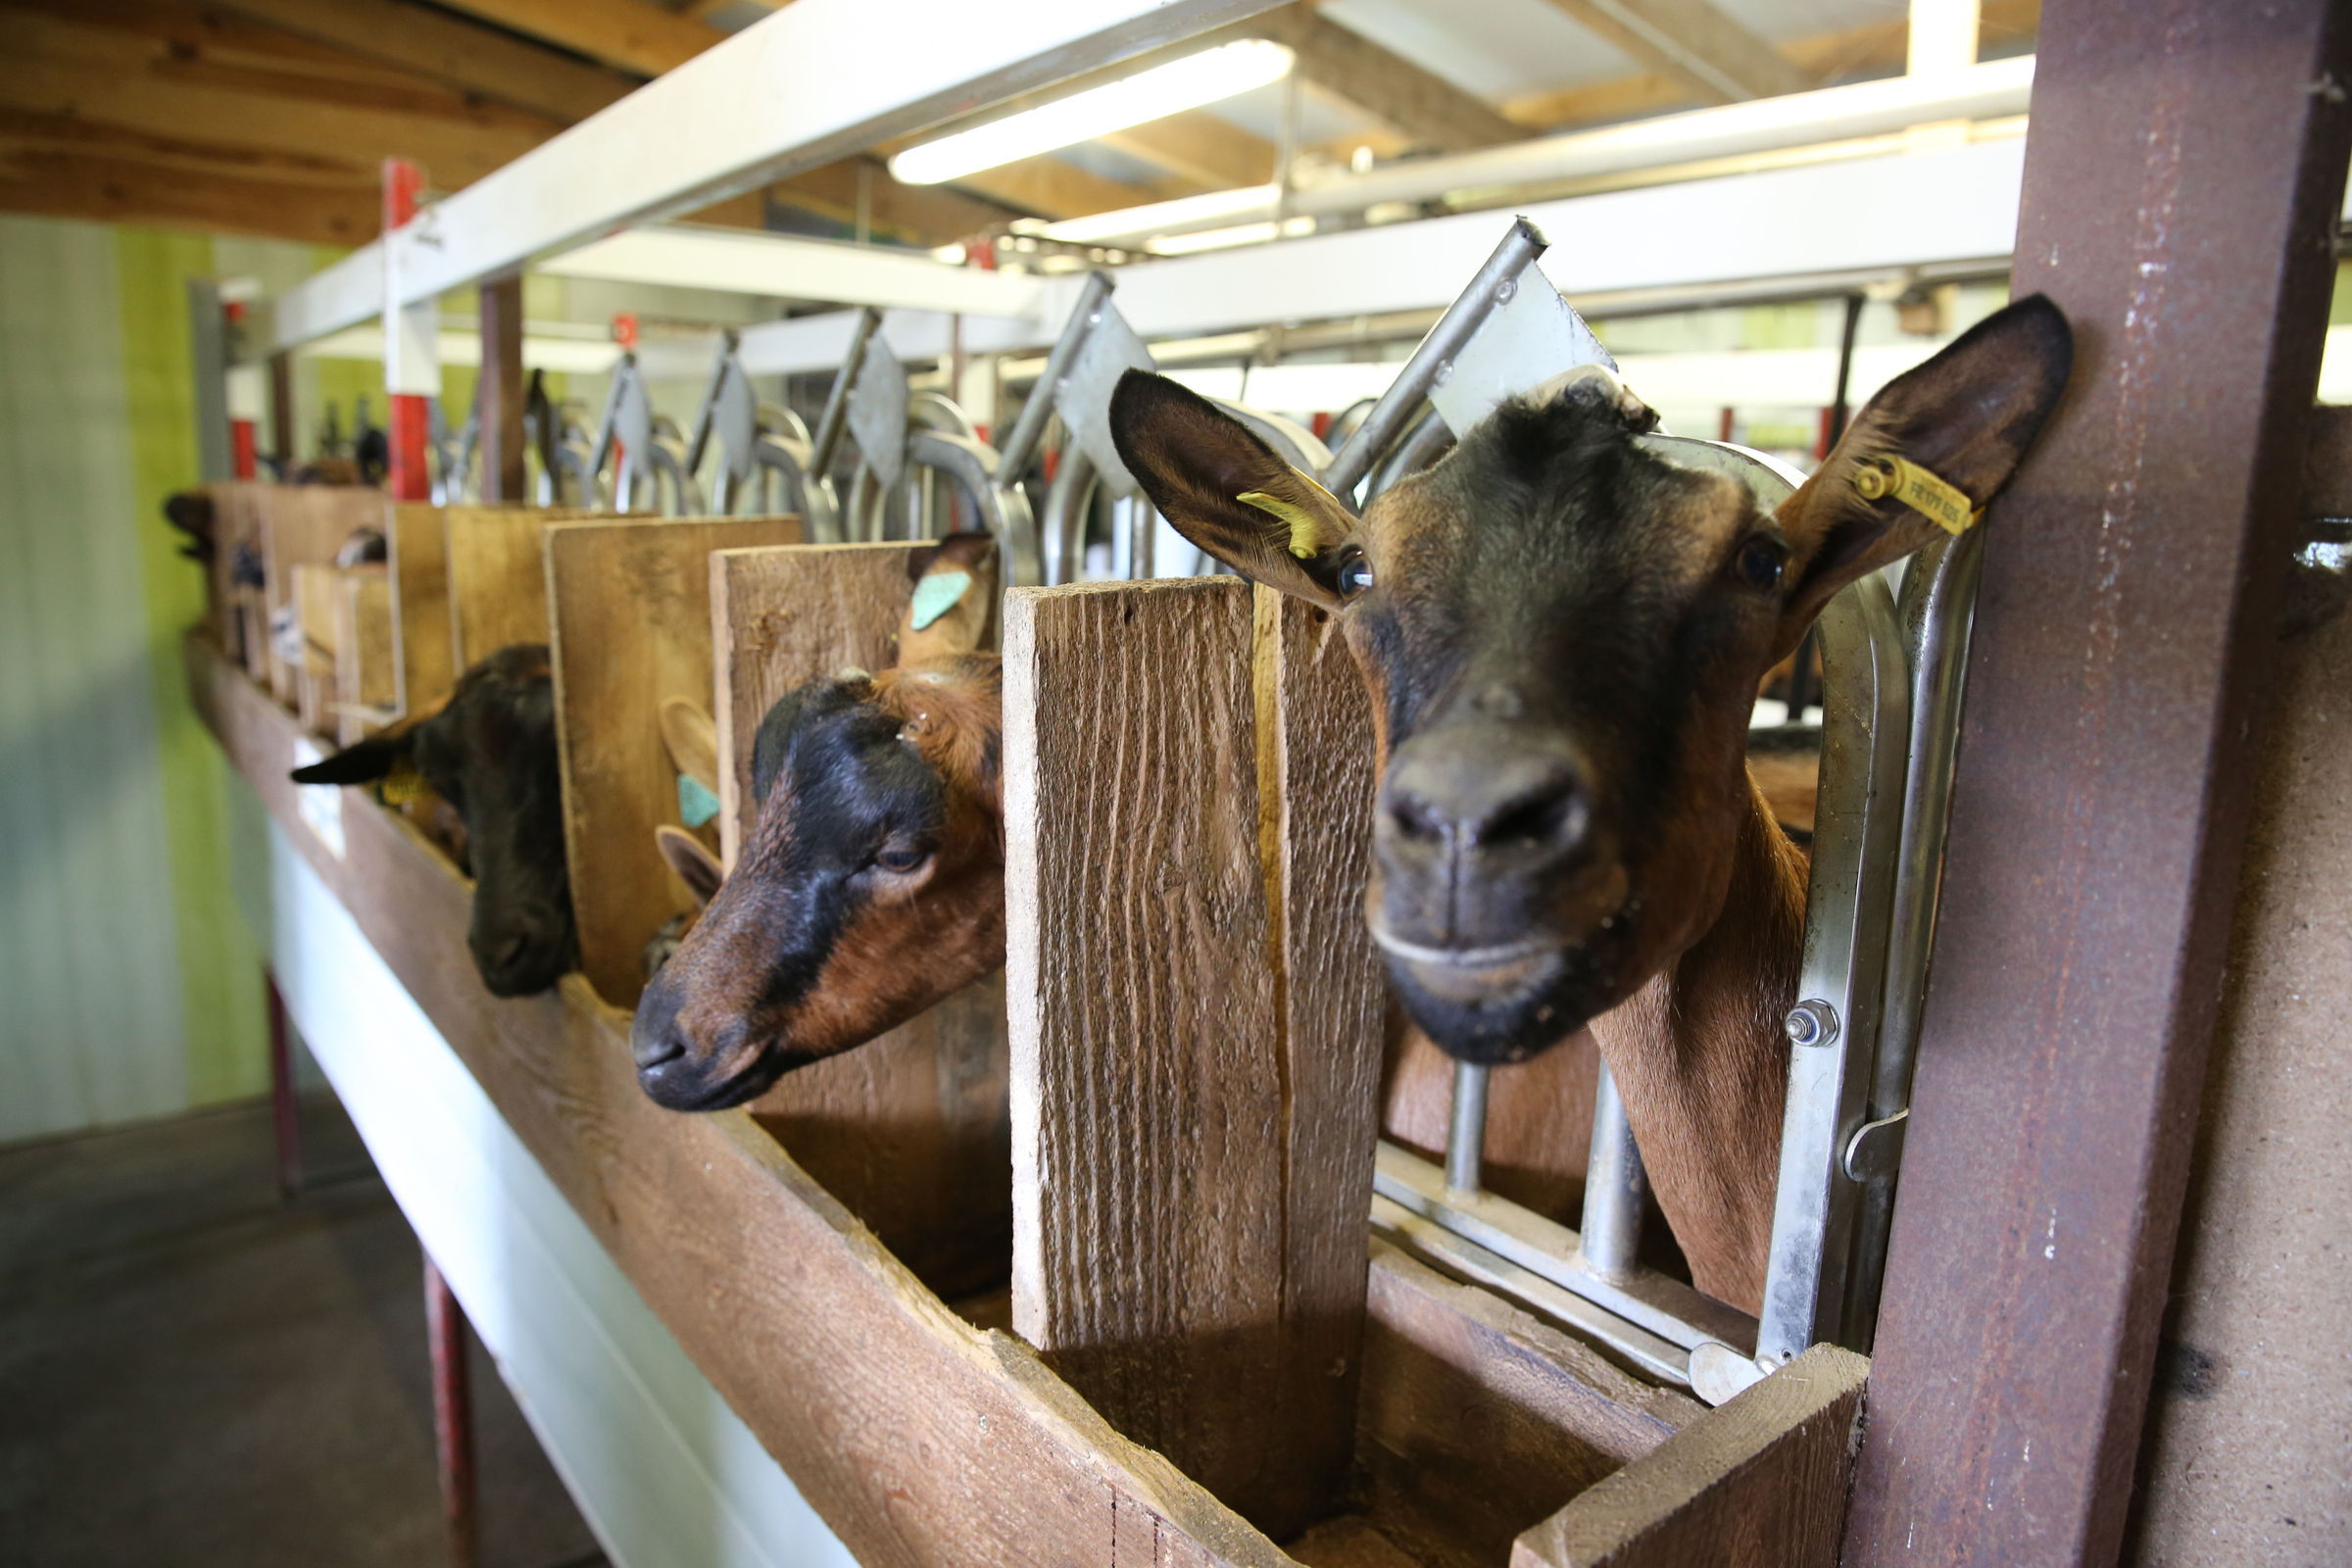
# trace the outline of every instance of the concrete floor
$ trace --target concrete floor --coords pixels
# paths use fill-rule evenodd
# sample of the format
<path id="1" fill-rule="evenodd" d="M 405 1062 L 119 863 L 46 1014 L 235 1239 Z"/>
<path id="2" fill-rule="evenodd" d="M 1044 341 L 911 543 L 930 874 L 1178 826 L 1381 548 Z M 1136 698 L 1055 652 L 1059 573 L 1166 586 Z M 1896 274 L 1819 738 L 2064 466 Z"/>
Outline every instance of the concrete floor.
<path id="1" fill-rule="evenodd" d="M 340 1112 L 325 1096 L 305 1108 L 310 1170 L 341 1173 L 287 1208 L 276 1200 L 268 1107 L 244 1106 L 85 1137 L 0 1150 L 0 1562 L 18 1568 L 167 1563 L 191 1568 L 416 1568 L 447 1561 L 435 1467 L 417 1245 Z M 605 1560 L 478 1343 L 471 1348 L 483 1568 L 582 1568 Z"/>

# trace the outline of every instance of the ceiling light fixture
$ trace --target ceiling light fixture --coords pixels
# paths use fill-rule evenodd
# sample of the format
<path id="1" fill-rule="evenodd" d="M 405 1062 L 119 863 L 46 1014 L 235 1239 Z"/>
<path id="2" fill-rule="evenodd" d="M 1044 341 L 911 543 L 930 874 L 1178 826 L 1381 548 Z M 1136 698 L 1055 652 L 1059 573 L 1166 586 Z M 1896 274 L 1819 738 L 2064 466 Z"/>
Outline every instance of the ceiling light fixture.
<path id="1" fill-rule="evenodd" d="M 887 161 L 891 173 L 903 183 L 940 183 L 1213 103 L 1278 80 L 1289 71 L 1294 56 L 1289 48 L 1265 39 L 1246 39 L 1205 50 L 1094 88 L 900 151 Z"/>

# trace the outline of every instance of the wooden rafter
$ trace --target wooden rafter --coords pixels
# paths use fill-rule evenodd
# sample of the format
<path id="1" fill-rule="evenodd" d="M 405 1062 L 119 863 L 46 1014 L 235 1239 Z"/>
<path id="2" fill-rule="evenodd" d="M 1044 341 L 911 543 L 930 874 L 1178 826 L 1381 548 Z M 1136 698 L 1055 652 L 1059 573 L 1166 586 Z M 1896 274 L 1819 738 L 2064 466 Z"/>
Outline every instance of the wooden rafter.
<path id="1" fill-rule="evenodd" d="M 1274 38 L 1295 50 L 1300 74 L 1413 137 L 1446 151 L 1464 151 L 1525 137 L 1529 132 L 1483 100 L 1366 38 L 1318 15 L 1310 6 L 1293 5 L 1239 25 L 1240 34 Z"/>
<path id="2" fill-rule="evenodd" d="M 1101 137 L 1102 144 L 1152 164 L 1169 173 L 1213 188 L 1260 184 L 1272 178 L 1277 155 L 1274 145 L 1207 112 L 1191 111 Z"/>
<path id="3" fill-rule="evenodd" d="M 371 238 L 377 227 L 381 197 L 371 187 L 241 177 L 154 163 L 0 141 L 0 210 L 108 222 L 156 223 L 269 236 L 325 245 L 352 246 Z"/>
<path id="4" fill-rule="evenodd" d="M 1704 102 L 1724 102 L 1786 94 L 1814 85 L 1811 78 L 1773 45 L 1717 8 L 1710 0 L 1549 0 L 1552 5 L 1590 30 L 1684 83 Z"/>
<path id="5" fill-rule="evenodd" d="M 640 75 L 659 75 L 694 57 L 727 36 L 706 23 L 641 0 L 448 0 L 456 9 L 524 35 L 559 44 L 588 58 Z"/>
<path id="6" fill-rule="evenodd" d="M 627 94 L 637 83 L 626 75 L 404 0 L 212 0 L 219 9 L 292 34 L 567 122 L 584 119 Z"/>

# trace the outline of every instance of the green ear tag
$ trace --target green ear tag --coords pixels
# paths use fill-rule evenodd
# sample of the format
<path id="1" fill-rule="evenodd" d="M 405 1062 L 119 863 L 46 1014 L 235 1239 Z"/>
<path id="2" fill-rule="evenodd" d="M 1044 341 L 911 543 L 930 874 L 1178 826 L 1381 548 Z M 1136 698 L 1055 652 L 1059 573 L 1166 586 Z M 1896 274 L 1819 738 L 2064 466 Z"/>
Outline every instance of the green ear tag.
<path id="1" fill-rule="evenodd" d="M 677 781 L 678 806 L 683 825 L 690 829 L 699 828 L 711 820 L 718 812 L 720 804 L 716 796 L 697 779 L 689 775 L 680 774 Z"/>
<path id="2" fill-rule="evenodd" d="M 913 593 L 910 613 L 911 630 L 924 629 L 954 608 L 973 581 L 968 572 L 956 571 L 926 576 L 917 583 Z"/>

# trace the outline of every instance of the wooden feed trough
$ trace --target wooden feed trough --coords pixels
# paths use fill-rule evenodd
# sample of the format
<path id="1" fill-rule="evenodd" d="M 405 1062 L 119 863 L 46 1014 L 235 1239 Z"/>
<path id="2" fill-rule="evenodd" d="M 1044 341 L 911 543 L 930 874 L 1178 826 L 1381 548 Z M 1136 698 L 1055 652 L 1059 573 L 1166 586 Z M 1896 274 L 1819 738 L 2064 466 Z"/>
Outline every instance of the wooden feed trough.
<path id="1" fill-rule="evenodd" d="M 302 725 L 201 634 L 188 643 L 198 707 L 278 821 L 657 1314 L 851 1549 L 870 1563 L 1239 1562 L 1247 1564 L 1832 1562 L 1866 1363 L 1818 1348 L 1717 1411 L 1637 1379 L 1530 1314 L 1367 1235 L 1381 1035 L 1378 983 L 1352 904 L 1367 795 L 1361 694 L 1311 612 L 1224 580 L 1023 592 L 1007 614 L 1008 1051 L 994 986 L 976 988 L 871 1045 L 792 1075 L 749 1108 L 688 1117 L 659 1109 L 638 1090 L 626 1043 L 637 948 L 673 905 L 651 836 L 676 809 L 656 713 L 664 696 L 710 694 L 738 846 L 749 737 L 773 697 L 814 674 L 885 663 L 907 588 L 906 546 L 802 547 L 777 520 L 533 522 L 543 531 L 575 893 L 589 968 L 550 995 L 500 1003 L 483 992 L 464 945 L 470 888 L 408 823 L 357 791 L 342 791 L 340 856 L 308 827 L 290 769 Z M 402 507 L 394 527 L 400 642 L 429 633 L 434 571 L 458 625 L 456 556 L 407 548 L 431 533 L 432 509 Z M 409 679 L 432 662 L 404 646 L 394 662 Z"/>

